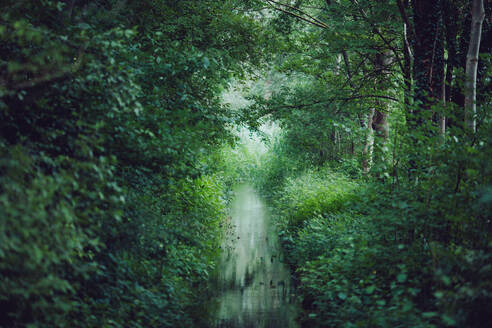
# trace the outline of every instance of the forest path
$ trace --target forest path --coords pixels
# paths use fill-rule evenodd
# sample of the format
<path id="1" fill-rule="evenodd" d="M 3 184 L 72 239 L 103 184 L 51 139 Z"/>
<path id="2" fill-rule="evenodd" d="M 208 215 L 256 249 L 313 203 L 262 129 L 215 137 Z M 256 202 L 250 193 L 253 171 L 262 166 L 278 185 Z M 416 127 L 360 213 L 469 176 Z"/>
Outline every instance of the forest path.
<path id="1" fill-rule="evenodd" d="M 260 328 L 290 328 L 298 327 L 294 319 L 297 312 L 297 307 L 293 301 L 293 288 L 288 267 L 281 262 L 281 251 L 278 238 L 271 223 L 264 204 L 254 189 L 248 185 L 241 185 L 236 190 L 236 197 L 232 205 L 231 232 L 227 237 L 219 269 L 218 285 L 219 289 L 218 306 L 215 322 L 216 328 L 247 328 L 251 327 Z"/>

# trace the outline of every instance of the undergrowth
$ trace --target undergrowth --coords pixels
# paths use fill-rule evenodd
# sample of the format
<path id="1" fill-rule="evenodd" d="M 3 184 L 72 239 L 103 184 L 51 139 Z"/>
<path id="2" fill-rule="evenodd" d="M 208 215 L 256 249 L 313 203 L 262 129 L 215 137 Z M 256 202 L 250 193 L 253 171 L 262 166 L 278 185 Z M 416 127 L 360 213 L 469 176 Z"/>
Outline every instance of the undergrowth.
<path id="1" fill-rule="evenodd" d="M 492 301 L 492 244 L 490 238 L 490 220 L 485 199 L 489 193 L 484 191 L 473 193 L 466 191 L 456 194 L 449 193 L 443 177 L 435 178 L 432 197 L 425 197 L 430 181 L 420 186 L 404 182 L 397 186 L 386 181 L 352 177 L 362 175 L 344 172 L 343 165 L 306 168 L 279 173 L 279 169 L 285 162 L 295 163 L 295 159 L 289 159 L 288 153 L 276 152 L 273 148 L 260 170 L 260 180 L 266 185 L 277 179 L 274 187 L 263 187 L 264 193 L 271 198 L 281 242 L 297 283 L 297 290 L 304 311 L 300 320 L 305 327 L 483 327 L 487 325 L 488 307 Z M 464 225 L 457 225 L 456 222 L 470 222 Z"/>

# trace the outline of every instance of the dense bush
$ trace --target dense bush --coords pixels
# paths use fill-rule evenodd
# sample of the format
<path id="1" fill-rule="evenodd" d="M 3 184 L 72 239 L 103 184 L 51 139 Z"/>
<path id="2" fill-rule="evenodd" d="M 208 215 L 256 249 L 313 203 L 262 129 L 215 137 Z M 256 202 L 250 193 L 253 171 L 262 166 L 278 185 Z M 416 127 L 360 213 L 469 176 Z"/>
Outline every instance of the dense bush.
<path id="1" fill-rule="evenodd" d="M 98 262 L 103 264 L 106 269 L 98 272 L 83 284 L 91 288 L 87 296 L 84 291 L 79 297 L 90 297 L 92 305 L 73 315 L 94 319 L 81 325 L 96 326 L 101 323 L 125 326 L 130 322 L 133 327 L 164 326 L 180 327 L 191 326 L 207 320 L 206 313 L 201 314 L 208 293 L 206 281 L 215 267 L 222 234 L 221 223 L 225 216 L 222 187 L 214 178 L 205 176 L 195 180 L 177 181 L 176 185 L 169 186 L 161 177 L 131 173 L 125 180 L 132 183 L 126 186 L 126 203 L 122 223 L 112 227 L 106 227 L 111 233 L 106 241 L 107 246 L 104 253 L 98 256 Z"/>
<path id="2" fill-rule="evenodd" d="M 449 326 L 483 327 L 487 321 L 487 305 L 492 301 L 490 272 L 492 268 L 491 262 L 490 215 L 486 213 L 487 191 L 471 194 L 464 188 L 462 193 L 451 195 L 445 186 L 447 177 L 440 176 L 431 178 L 435 185 L 444 186 L 432 188 L 433 199 L 424 198 L 427 186 L 411 191 L 410 185 L 400 186 L 400 190 L 394 190 L 392 185 L 381 182 L 350 181 L 340 173 L 332 173 L 326 169 L 310 170 L 286 179 L 274 197 L 276 219 L 287 261 L 295 272 L 300 298 L 305 311 L 303 322 L 308 327 L 442 327 Z M 466 225 L 456 225 L 456 222 L 467 222 L 469 217 L 475 218 Z M 467 199 L 466 206 L 457 206 L 457 201 Z M 456 209 L 452 212 L 448 206 L 452 206 Z"/>
<path id="3" fill-rule="evenodd" d="M 104 176 L 112 172 L 110 163 L 100 162 L 97 166 L 89 162 L 69 160 L 62 157 L 53 159 L 45 155 L 31 156 L 26 149 L 20 146 L 8 149 L 2 142 L 0 151 L 1 155 L 0 172 L 2 172 L 0 192 L 0 270 L 2 278 L 0 285 L 0 303 L 2 310 L 0 321 L 1 327 L 12 327 L 35 323 L 41 327 L 65 326 L 68 315 L 79 305 L 74 296 L 79 288 L 78 283 L 96 272 L 97 266 L 93 256 L 101 249 L 102 225 L 104 221 L 116 223 L 119 217 L 116 210 L 122 202 L 116 197 L 106 198 L 101 196 L 106 194 L 119 195 L 116 186 L 108 185 Z M 57 170 L 57 175 L 48 174 L 41 168 L 43 165 Z M 73 176 L 84 176 L 84 180 L 74 180 Z"/>
<path id="4" fill-rule="evenodd" d="M 227 185 L 218 179 L 219 169 L 202 167 L 217 147 L 233 139 L 228 127 L 233 120 L 233 112 L 221 103 L 220 94 L 233 72 L 241 75 L 244 63 L 257 61 L 256 41 L 260 35 L 255 21 L 235 10 L 244 5 L 240 2 L 126 1 L 113 0 L 95 1 L 3 1 L 0 17 L 0 235 L 0 327 L 188 327 L 206 322 L 204 301 L 207 296 L 208 277 L 217 259 Z"/>
<path id="5" fill-rule="evenodd" d="M 296 164 L 296 157 L 284 146 L 276 145 L 267 153 L 258 173 L 258 183 L 275 184 L 262 189 L 272 200 L 279 235 L 286 255 L 285 260 L 291 267 L 298 285 L 298 292 L 304 311 L 301 322 L 308 327 L 484 327 L 488 319 L 487 307 L 492 301 L 491 294 L 492 246 L 490 216 L 490 162 L 490 137 L 487 132 L 491 126 L 485 125 L 476 137 L 482 140 L 476 147 L 465 147 L 454 138 L 439 145 L 432 159 L 414 152 L 412 156 L 433 170 L 421 169 L 418 183 L 411 176 L 389 177 L 378 175 L 373 180 L 352 172 L 353 166 L 347 167 L 344 161 L 321 167 L 308 168 Z M 435 145 L 435 139 L 425 141 Z M 464 142 L 471 142 L 462 136 Z"/>

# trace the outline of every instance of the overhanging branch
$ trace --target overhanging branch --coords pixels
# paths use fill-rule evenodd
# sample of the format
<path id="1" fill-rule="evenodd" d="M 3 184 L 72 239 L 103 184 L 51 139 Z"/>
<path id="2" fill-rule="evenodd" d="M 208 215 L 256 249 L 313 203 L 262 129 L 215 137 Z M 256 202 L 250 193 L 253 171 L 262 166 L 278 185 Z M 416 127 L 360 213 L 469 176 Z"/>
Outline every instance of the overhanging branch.
<path id="1" fill-rule="evenodd" d="M 326 100 L 313 102 L 311 103 L 306 104 L 288 105 L 284 105 L 276 107 L 275 109 L 286 108 L 300 109 L 306 107 L 308 107 L 316 105 L 320 105 L 334 102 L 335 101 L 347 101 L 359 99 L 373 98 L 390 100 L 396 102 L 400 102 L 400 100 L 396 98 L 389 96 L 381 95 L 370 94 L 366 95 L 355 95 L 347 97 L 333 97 Z"/>
<path id="2" fill-rule="evenodd" d="M 318 23 L 326 28 L 328 28 L 328 24 L 327 24 L 311 15 L 307 13 L 296 7 L 273 0 L 266 0 L 275 4 L 286 7 L 290 9 L 298 12 L 303 15 L 308 17 L 313 20 L 313 21 Z"/>
<path id="3" fill-rule="evenodd" d="M 319 23 L 315 20 L 311 20 L 301 16 L 301 15 L 295 13 L 284 9 L 280 7 L 275 6 L 274 3 L 277 3 L 270 0 L 266 0 L 266 3 L 269 5 L 274 9 L 282 12 L 296 18 L 306 22 L 310 24 L 327 30 L 328 26 L 322 23 Z"/>

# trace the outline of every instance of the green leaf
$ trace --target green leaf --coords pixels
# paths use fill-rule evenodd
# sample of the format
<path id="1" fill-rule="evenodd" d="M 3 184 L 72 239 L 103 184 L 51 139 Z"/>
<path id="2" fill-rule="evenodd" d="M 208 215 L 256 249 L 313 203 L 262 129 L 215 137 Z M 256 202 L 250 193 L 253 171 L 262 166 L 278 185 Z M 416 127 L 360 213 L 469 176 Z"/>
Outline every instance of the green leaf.
<path id="1" fill-rule="evenodd" d="M 397 281 L 401 283 L 405 282 L 407 279 L 407 274 L 403 273 L 401 273 L 397 275 Z"/>
<path id="2" fill-rule="evenodd" d="M 444 297 L 444 292 L 442 291 L 438 291 L 434 293 L 434 296 L 438 299 L 440 299 Z"/>
<path id="3" fill-rule="evenodd" d="M 89 24 L 85 23 L 82 22 L 82 23 L 77 24 L 77 27 L 81 29 L 86 30 L 90 29 L 92 27 Z"/>
<path id="4" fill-rule="evenodd" d="M 203 67 L 206 69 L 208 69 L 210 65 L 210 61 L 209 61 L 208 57 L 204 56 L 206 57 L 203 57 Z"/>
<path id="5" fill-rule="evenodd" d="M 425 318 L 432 318 L 438 315 L 438 313 L 436 312 L 426 312 L 422 313 L 422 316 Z"/>
<path id="6" fill-rule="evenodd" d="M 442 317 L 441 317 L 444 323 L 449 326 L 454 326 L 456 324 L 456 320 L 455 319 L 451 317 L 446 314 L 443 314 Z"/>

